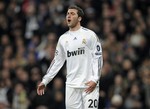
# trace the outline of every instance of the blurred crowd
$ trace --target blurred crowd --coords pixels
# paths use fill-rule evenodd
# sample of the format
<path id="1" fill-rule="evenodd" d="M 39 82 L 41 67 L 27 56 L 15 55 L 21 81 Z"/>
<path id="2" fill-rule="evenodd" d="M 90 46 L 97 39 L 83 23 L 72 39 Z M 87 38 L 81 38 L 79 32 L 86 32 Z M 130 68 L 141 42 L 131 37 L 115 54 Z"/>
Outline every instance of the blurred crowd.
<path id="1" fill-rule="evenodd" d="M 85 15 L 84 19 L 81 21 L 83 26 L 96 32 L 102 43 L 104 63 L 101 74 L 100 85 L 100 94 L 99 109 L 150 109 L 150 0 L 0 0 L 0 109 L 65 109 L 65 95 L 64 93 L 66 70 L 65 64 L 58 74 L 47 87 L 45 95 L 39 97 L 36 93 L 36 89 L 37 85 L 41 80 L 54 56 L 55 49 L 58 39 L 68 28 L 65 21 L 66 12 L 69 5 L 75 4 L 83 8 Z"/>

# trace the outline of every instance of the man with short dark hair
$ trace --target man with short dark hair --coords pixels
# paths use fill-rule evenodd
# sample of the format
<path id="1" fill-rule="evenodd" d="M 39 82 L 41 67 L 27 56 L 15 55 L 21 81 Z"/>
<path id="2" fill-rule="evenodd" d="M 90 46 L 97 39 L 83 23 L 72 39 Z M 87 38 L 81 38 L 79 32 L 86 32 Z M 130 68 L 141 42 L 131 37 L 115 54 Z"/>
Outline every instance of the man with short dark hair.
<path id="1" fill-rule="evenodd" d="M 47 74 L 43 77 L 42 81 L 38 86 L 37 91 L 38 95 L 43 95 L 45 90 L 46 85 L 51 81 L 58 72 L 63 65 L 65 61 L 67 61 L 66 90 L 66 109 L 98 109 L 99 89 L 98 80 L 99 82 L 100 75 L 100 71 L 102 68 L 103 61 L 102 56 L 102 50 L 101 45 L 98 38 L 94 32 L 93 31 L 86 28 L 82 27 L 80 23 L 82 19 L 84 14 L 82 9 L 76 6 L 70 6 L 68 9 L 66 17 L 66 21 L 69 28 L 69 31 L 60 36 L 56 49 L 55 56 L 50 66 L 47 71 Z"/>

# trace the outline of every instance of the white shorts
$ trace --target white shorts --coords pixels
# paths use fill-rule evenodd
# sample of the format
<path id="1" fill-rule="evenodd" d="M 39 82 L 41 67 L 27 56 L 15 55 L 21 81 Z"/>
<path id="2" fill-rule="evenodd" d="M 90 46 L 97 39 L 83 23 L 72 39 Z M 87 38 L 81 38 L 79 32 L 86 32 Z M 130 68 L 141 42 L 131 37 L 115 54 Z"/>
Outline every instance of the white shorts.
<path id="1" fill-rule="evenodd" d="M 66 87 L 66 109 L 98 109 L 99 95 L 99 87 L 96 87 L 94 91 L 89 94 L 84 91 L 86 89 L 82 88 L 76 88 Z"/>

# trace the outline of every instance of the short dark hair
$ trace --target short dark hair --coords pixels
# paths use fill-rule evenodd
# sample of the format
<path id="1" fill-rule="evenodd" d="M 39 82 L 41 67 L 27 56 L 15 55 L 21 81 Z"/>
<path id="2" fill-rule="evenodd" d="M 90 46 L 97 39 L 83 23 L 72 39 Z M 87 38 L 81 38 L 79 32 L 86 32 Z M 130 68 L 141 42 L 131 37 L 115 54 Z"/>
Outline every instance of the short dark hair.
<path id="1" fill-rule="evenodd" d="M 71 7 L 70 5 L 68 9 L 75 9 L 79 12 L 77 12 L 78 16 L 83 18 L 84 14 L 83 10 L 79 7 L 75 5 L 71 5 Z"/>

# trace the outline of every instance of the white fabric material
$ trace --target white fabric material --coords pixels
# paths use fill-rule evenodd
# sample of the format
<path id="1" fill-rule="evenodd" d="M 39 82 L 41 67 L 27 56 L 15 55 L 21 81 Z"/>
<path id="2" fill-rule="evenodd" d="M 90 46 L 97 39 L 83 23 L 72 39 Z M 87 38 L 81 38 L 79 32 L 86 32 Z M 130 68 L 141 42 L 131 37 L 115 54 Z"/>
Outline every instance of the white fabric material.
<path id="1" fill-rule="evenodd" d="M 66 59 L 67 61 L 67 74 L 66 79 L 67 77 L 66 84 L 67 86 L 71 87 L 80 88 L 84 88 L 86 87 L 85 83 L 91 80 L 97 83 L 100 77 L 100 71 L 102 67 L 103 62 L 102 57 L 102 49 L 99 40 L 94 32 L 90 30 L 83 27 L 82 26 L 79 30 L 75 31 L 68 31 L 62 35 L 59 39 L 56 49 L 55 57 L 54 58 L 50 66 L 47 71 L 47 73 L 43 78 L 42 83 L 44 83 L 46 85 L 51 81 L 58 72 L 63 65 Z"/>
<path id="2" fill-rule="evenodd" d="M 97 86 L 94 91 L 89 94 L 84 91 L 86 89 L 82 88 L 76 88 L 66 87 L 66 109 L 96 109 L 98 108 L 99 96 L 99 89 Z"/>

